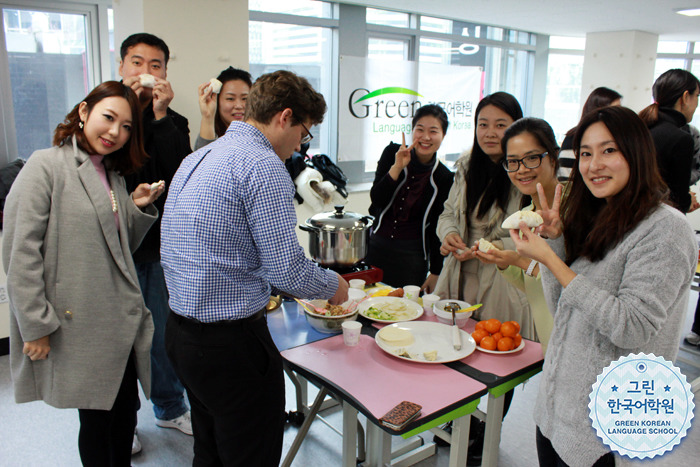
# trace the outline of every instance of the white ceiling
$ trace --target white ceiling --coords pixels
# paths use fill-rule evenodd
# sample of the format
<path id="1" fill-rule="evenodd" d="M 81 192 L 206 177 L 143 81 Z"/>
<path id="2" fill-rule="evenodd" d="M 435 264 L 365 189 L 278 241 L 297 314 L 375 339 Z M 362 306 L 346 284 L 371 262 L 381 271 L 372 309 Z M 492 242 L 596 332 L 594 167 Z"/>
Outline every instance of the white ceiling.
<path id="1" fill-rule="evenodd" d="M 396 9 L 441 17 L 497 26 L 501 26 L 550 35 L 577 36 L 583 37 L 590 32 L 637 30 L 657 34 L 664 40 L 700 41 L 700 17 L 688 17 L 676 14 L 674 10 L 688 8 L 700 8 L 700 0 L 401 0 L 342 0 L 346 2 L 388 9 Z"/>

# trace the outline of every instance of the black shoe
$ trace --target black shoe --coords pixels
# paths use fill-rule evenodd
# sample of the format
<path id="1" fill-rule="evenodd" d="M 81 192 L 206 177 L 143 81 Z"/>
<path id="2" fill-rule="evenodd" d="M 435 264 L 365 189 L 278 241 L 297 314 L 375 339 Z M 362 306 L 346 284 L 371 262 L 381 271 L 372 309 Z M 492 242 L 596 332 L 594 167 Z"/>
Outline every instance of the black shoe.
<path id="1" fill-rule="evenodd" d="M 482 456 L 484 443 L 485 429 L 485 422 L 479 422 L 479 424 L 474 427 L 474 438 L 470 440 L 467 455 L 467 466 L 480 466 L 482 462 Z M 472 438 L 472 430 L 470 430 L 470 438 Z"/>

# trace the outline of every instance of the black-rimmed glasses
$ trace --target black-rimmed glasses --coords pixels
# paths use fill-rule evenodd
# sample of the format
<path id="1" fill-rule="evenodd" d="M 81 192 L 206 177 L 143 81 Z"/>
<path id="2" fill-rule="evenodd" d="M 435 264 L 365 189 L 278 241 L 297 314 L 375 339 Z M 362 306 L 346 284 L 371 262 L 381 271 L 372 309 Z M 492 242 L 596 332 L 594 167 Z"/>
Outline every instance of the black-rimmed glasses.
<path id="1" fill-rule="evenodd" d="M 306 132 L 307 133 L 301 140 L 301 144 L 305 144 L 309 142 L 313 139 L 313 135 L 312 135 L 307 127 L 300 121 L 301 122 L 299 122 Z"/>
<path id="2" fill-rule="evenodd" d="M 521 163 L 526 169 L 533 169 L 537 168 L 541 165 L 542 159 L 548 155 L 548 152 L 545 152 L 541 154 L 536 154 L 528 155 L 520 159 L 509 159 L 507 158 L 502 160 L 502 165 L 504 169 L 508 172 L 514 172 L 518 171 Z"/>

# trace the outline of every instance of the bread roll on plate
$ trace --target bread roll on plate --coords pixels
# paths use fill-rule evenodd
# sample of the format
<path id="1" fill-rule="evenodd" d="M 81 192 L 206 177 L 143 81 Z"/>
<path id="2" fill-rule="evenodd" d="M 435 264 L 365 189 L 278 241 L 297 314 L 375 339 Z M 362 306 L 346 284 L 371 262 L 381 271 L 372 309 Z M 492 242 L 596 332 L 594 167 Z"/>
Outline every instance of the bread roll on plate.
<path id="1" fill-rule="evenodd" d="M 502 224 L 502 228 L 507 229 L 519 229 L 520 222 L 525 222 L 528 227 L 532 228 L 540 226 L 543 222 L 543 218 L 537 213 L 533 211 L 519 211 L 506 218 Z"/>

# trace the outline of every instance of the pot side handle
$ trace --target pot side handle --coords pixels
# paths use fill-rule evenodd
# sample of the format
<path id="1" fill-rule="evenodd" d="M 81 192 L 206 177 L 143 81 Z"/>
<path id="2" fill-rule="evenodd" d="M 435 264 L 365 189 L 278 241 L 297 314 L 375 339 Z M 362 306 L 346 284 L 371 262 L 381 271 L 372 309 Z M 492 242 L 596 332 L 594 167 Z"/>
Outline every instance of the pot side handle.
<path id="1" fill-rule="evenodd" d="M 308 232 L 317 232 L 317 229 L 310 227 L 306 225 L 301 224 L 299 227 L 302 230 Z"/>

